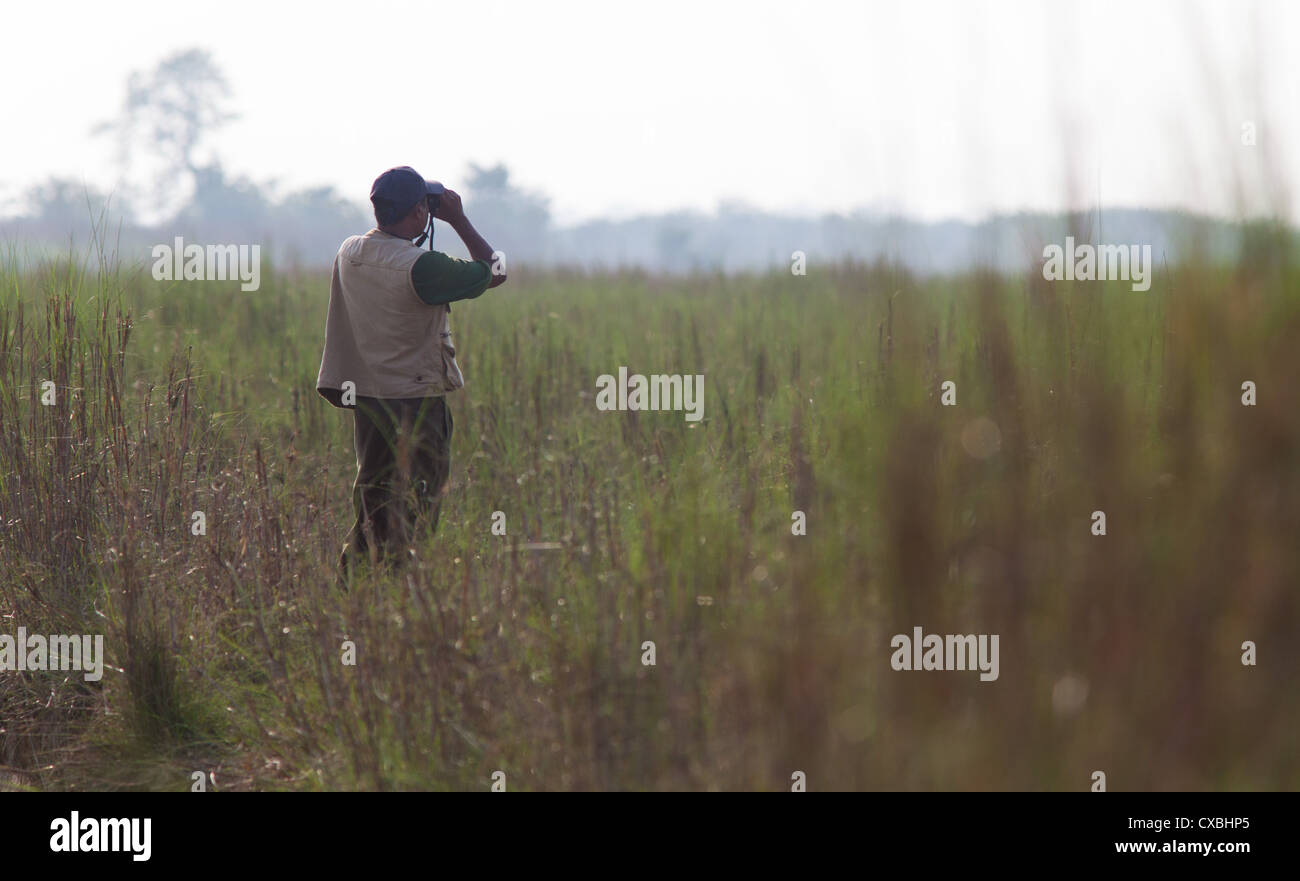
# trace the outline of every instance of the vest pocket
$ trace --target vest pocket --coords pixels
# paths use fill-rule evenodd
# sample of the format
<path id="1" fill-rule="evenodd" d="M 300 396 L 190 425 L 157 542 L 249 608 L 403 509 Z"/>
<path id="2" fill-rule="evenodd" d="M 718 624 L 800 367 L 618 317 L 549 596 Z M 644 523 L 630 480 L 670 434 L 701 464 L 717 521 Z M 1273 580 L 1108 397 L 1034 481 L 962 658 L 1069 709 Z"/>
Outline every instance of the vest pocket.
<path id="1" fill-rule="evenodd" d="M 456 351 L 453 345 L 450 332 L 443 332 L 441 336 L 441 349 L 444 383 L 444 388 L 449 391 L 464 387 L 464 379 L 455 360 Z"/>

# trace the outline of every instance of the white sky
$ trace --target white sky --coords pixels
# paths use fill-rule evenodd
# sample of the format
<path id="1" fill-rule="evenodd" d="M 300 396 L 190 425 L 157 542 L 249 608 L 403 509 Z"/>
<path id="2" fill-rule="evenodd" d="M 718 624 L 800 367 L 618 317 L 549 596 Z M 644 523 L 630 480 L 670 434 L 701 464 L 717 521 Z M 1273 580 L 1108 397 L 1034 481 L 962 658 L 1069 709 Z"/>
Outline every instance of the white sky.
<path id="1" fill-rule="evenodd" d="M 292 187 L 331 184 L 363 205 L 374 176 L 391 165 L 408 164 L 456 189 L 468 162 L 506 162 L 518 183 L 548 193 L 558 222 L 686 208 L 711 211 L 724 198 L 801 214 L 868 208 L 897 210 L 924 219 L 977 218 L 996 211 L 1084 206 L 1179 206 L 1229 215 L 1239 212 L 1234 179 L 1242 179 L 1247 209 L 1276 206 L 1296 220 L 1296 199 L 1270 203 L 1263 171 L 1287 193 L 1300 179 L 1300 57 L 1300 2 L 1198 2 L 810 2 L 494 2 L 422 3 L 126 2 L 6 4 L 0 74 L 7 87 L 0 150 L 0 203 L 54 173 L 106 186 L 116 178 L 112 140 L 89 137 L 89 127 L 119 110 L 130 70 L 146 70 L 177 49 L 207 48 L 227 74 L 238 118 L 213 142 L 228 171 Z M 1244 121 L 1257 125 L 1257 147 L 1240 144 Z M 429 58 L 440 71 L 432 87 Z"/>

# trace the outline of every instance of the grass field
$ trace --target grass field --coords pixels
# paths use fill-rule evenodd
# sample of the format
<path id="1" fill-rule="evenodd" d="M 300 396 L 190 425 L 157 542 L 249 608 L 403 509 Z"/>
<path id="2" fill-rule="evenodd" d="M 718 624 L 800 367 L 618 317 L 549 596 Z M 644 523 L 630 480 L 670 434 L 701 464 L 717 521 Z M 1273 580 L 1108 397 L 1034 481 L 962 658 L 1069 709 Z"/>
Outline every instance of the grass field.
<path id="1" fill-rule="evenodd" d="M 316 395 L 329 277 L 263 271 L 261 291 L 242 293 L 236 283 L 156 283 L 141 266 L 90 272 L 66 261 L 22 271 L 11 254 L 0 276 L 0 632 L 104 633 L 108 663 L 98 684 L 75 673 L 0 673 L 0 787 L 14 789 L 189 789 L 198 770 L 218 789 L 487 789 L 499 769 L 512 789 L 788 789 L 797 770 L 811 789 L 1088 789 L 1100 769 L 1110 789 L 1299 789 L 1300 663 L 1300 264 L 1291 234 L 1251 227 L 1240 265 L 1158 265 L 1152 289 L 981 273 L 920 280 L 893 266 L 813 265 L 807 275 L 661 277 L 512 270 L 509 284 L 451 312 L 467 388 L 454 395 L 453 475 L 439 530 L 400 576 L 373 576 L 346 595 L 335 589 L 333 566 L 350 519 L 351 418 Z M 595 378 L 623 366 L 640 373 L 704 374 L 704 420 L 690 424 L 680 412 L 598 412 Z M 890 638 L 917 625 L 927 632 L 1000 634 L 1000 676 L 892 670 Z M 1242 406 L 1242 382 L 1257 383 L 1258 404 Z M 942 382 L 956 383 L 956 406 L 940 405 Z M 57 402 L 41 405 L 41 381 L 55 382 Z M 1245 640 L 1257 643 L 1258 665 L 1241 663 Z M 806 535 L 792 535 L 792 511 L 806 513 Z M 207 535 L 192 535 L 192 512 L 204 511 Z M 505 513 L 506 536 L 491 534 L 492 512 Z M 1108 518 L 1104 537 L 1091 532 L 1095 510 Z M 345 639 L 356 645 L 355 666 L 341 662 Z M 643 642 L 654 641 L 656 664 L 643 664 Z"/>

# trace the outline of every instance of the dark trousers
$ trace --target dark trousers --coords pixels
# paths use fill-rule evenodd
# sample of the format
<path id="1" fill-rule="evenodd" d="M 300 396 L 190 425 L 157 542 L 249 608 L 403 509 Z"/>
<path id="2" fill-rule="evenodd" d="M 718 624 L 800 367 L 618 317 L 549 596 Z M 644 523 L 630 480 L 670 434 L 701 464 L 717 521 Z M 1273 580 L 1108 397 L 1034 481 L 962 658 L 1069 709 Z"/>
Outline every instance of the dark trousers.
<path id="1" fill-rule="evenodd" d="M 420 522 L 426 523 L 431 533 L 437 528 L 443 492 L 450 473 L 450 445 L 453 426 L 451 411 L 443 397 L 381 399 L 358 396 L 354 413 L 354 438 L 358 467 L 353 489 L 353 502 L 356 518 L 341 555 L 340 565 L 344 574 L 360 559 L 390 564 L 406 558 Z"/>

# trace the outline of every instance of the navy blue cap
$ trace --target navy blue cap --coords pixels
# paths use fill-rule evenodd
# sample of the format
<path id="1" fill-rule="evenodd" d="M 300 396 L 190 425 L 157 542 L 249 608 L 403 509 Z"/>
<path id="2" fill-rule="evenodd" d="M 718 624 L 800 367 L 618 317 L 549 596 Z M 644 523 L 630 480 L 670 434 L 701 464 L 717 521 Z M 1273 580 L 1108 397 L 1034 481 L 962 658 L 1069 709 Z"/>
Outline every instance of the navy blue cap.
<path id="1" fill-rule="evenodd" d="M 445 189 L 441 183 L 434 181 L 426 182 L 411 166 L 402 166 L 392 168 L 384 172 L 374 181 L 370 195 L 372 201 L 378 198 L 386 200 L 394 204 L 399 211 L 408 211 L 427 195 L 435 195 L 443 193 Z"/>

